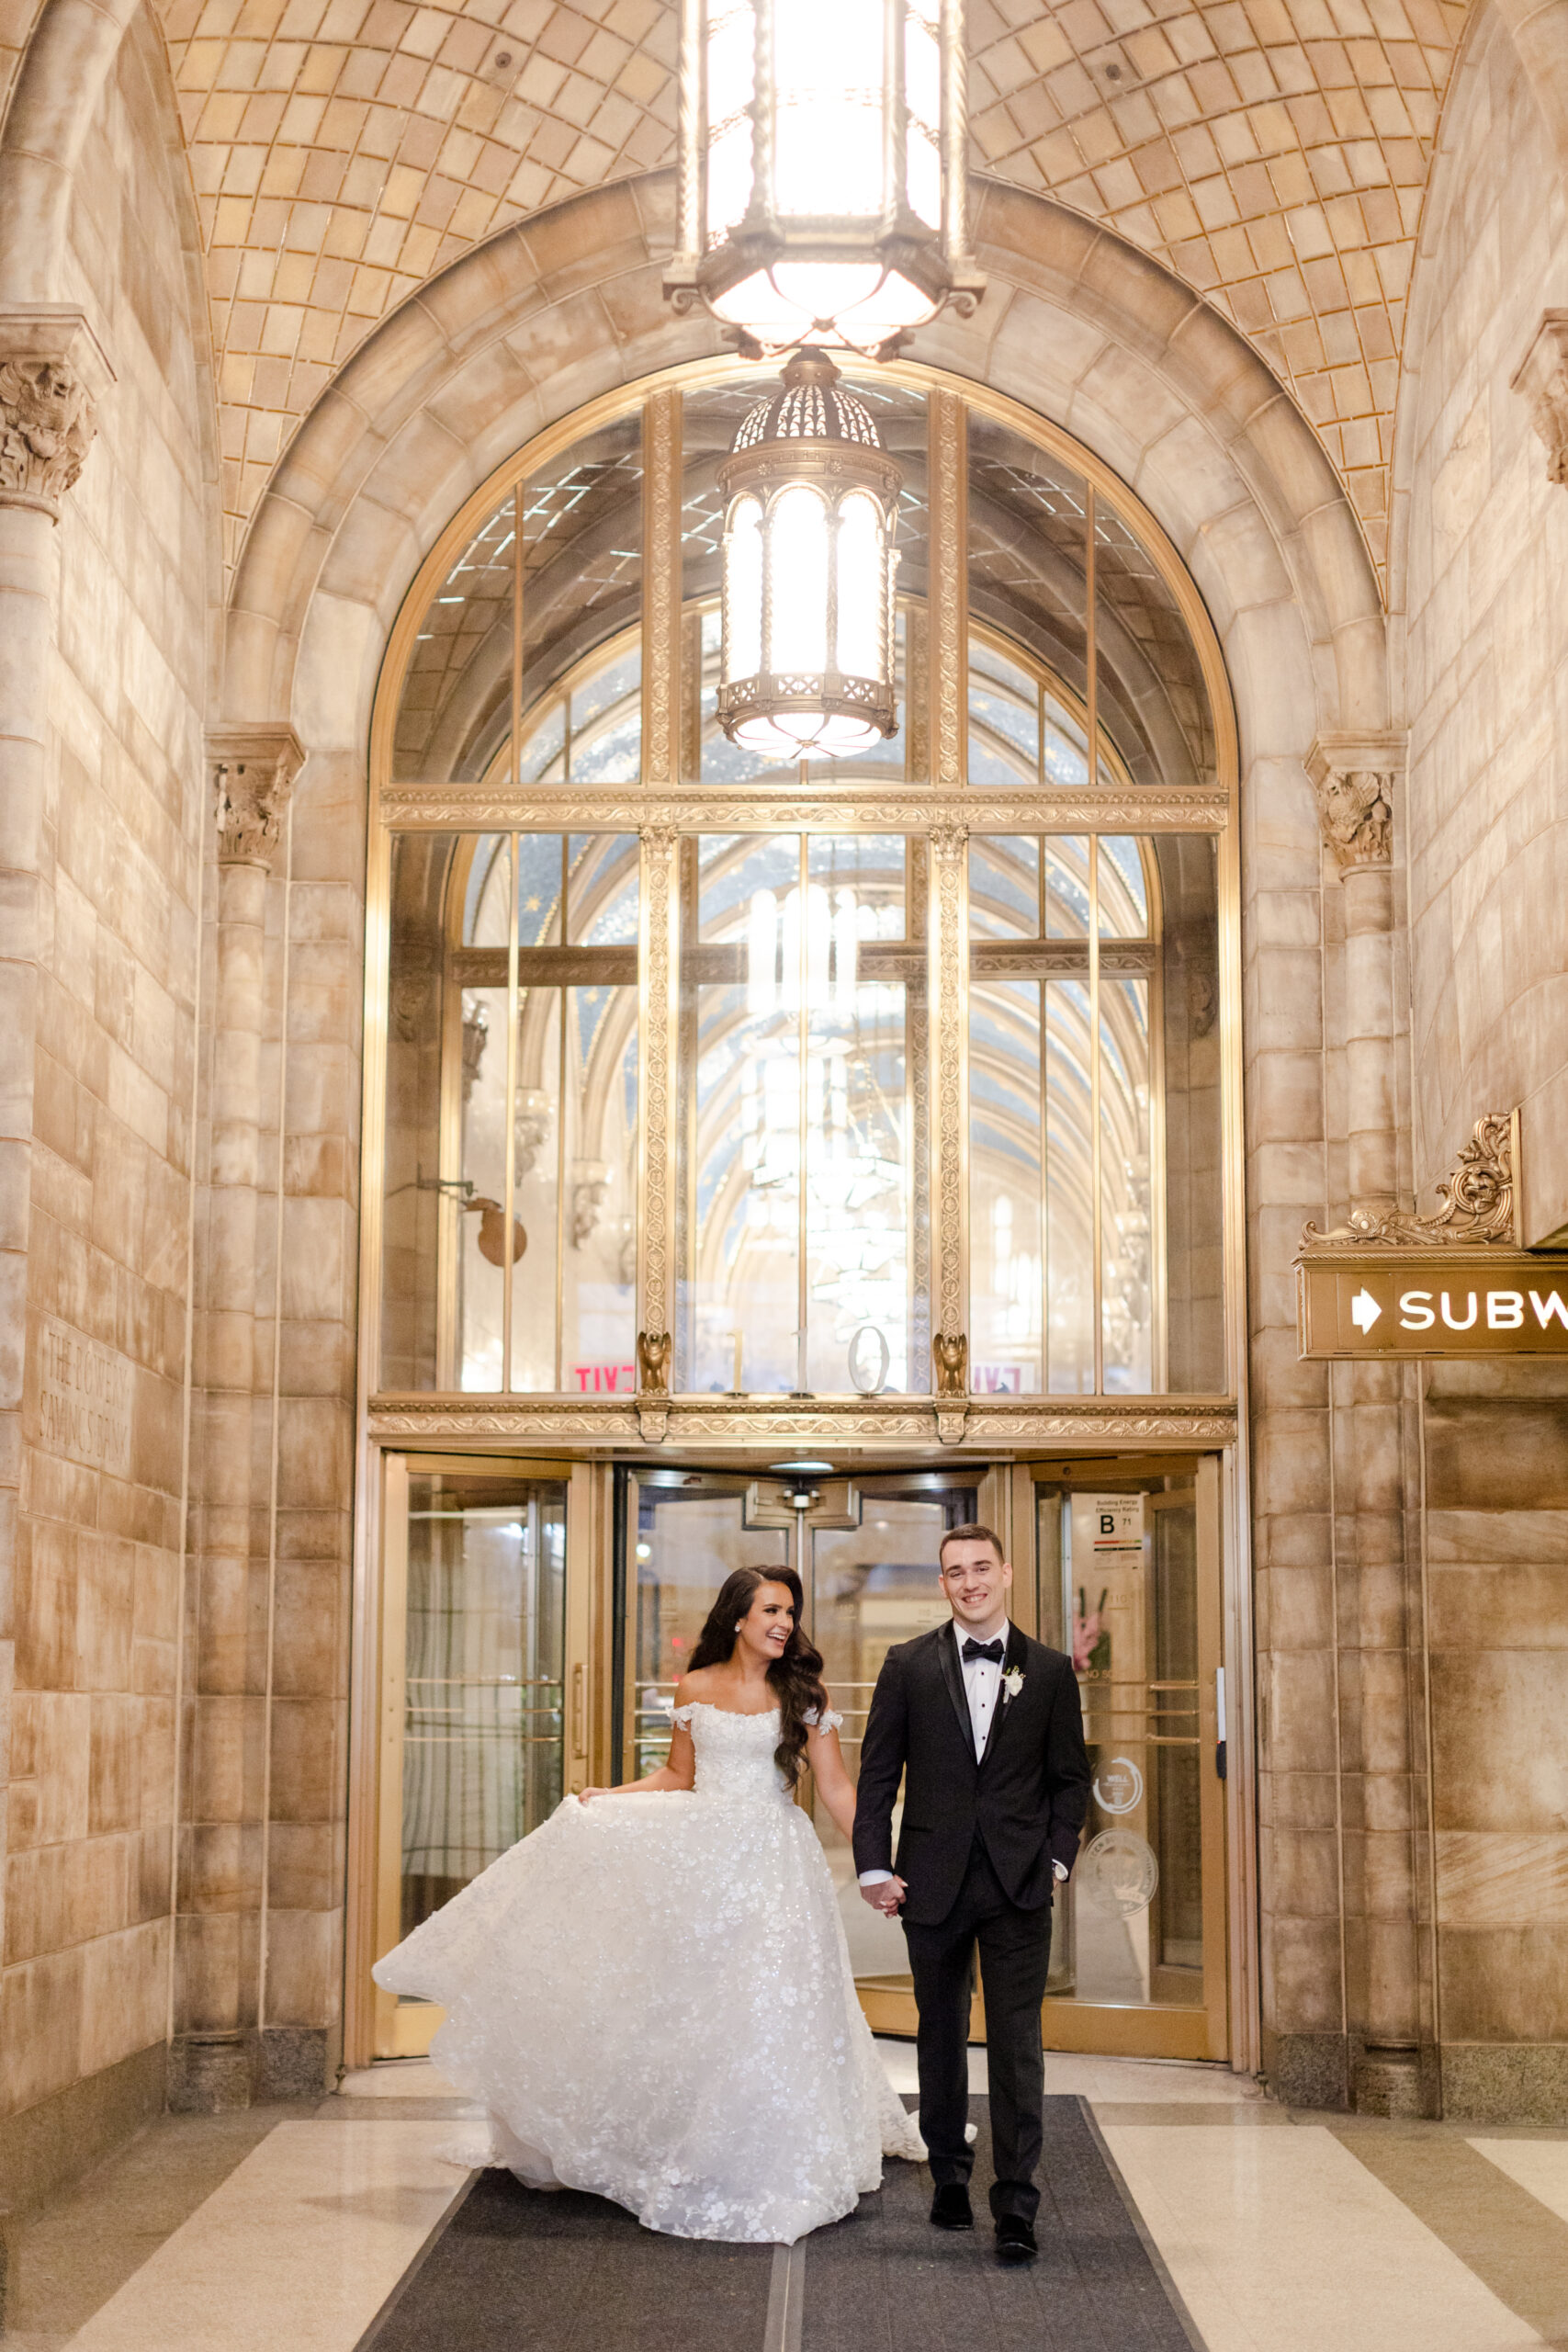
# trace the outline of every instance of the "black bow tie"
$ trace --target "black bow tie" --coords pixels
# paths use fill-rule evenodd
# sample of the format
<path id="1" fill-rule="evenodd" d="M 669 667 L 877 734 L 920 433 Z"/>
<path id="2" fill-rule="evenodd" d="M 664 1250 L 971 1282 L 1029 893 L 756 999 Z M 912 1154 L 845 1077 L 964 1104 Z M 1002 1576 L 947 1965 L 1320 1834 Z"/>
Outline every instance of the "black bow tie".
<path id="1" fill-rule="evenodd" d="M 1004 1641 L 999 1638 L 984 1644 L 968 1637 L 963 1644 L 961 1654 L 964 1664 L 982 1659 L 999 1666 L 1004 1658 Z"/>

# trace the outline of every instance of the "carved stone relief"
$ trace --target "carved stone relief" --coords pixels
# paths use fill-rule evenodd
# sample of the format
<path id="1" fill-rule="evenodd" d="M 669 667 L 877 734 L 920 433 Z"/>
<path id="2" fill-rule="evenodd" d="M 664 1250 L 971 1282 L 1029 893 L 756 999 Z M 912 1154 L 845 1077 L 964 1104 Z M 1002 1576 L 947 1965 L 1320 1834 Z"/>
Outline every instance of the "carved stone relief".
<path id="1" fill-rule="evenodd" d="M 59 520 L 60 502 L 77 481 L 96 428 L 95 405 L 85 383 L 70 366 L 52 359 L 17 359 L 0 364 L 0 503 L 32 505 Z"/>
<path id="2" fill-rule="evenodd" d="M 1342 873 L 1368 867 L 1388 866 L 1392 861 L 1394 793 L 1404 768 L 1404 737 L 1393 734 L 1378 738 L 1322 737 L 1314 746 L 1306 763 L 1316 790 L 1323 835 Z"/>
<path id="3" fill-rule="evenodd" d="M 1512 388 L 1527 401 L 1534 428 L 1547 451 L 1547 480 L 1555 484 L 1568 486 L 1568 310 L 1547 310 L 1524 360 L 1512 379 Z"/>
<path id="4" fill-rule="evenodd" d="M 220 865 L 257 865 L 269 867 L 281 836 L 281 818 L 305 753 L 291 728 L 223 730 L 209 739 L 209 752 L 217 798 L 218 854 Z"/>

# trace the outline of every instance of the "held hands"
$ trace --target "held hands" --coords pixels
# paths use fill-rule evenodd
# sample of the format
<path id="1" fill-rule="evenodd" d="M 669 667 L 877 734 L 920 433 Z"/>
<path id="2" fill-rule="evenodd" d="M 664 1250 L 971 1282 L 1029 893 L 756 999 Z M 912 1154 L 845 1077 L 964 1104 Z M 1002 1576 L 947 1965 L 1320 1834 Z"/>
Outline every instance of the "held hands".
<path id="1" fill-rule="evenodd" d="M 906 1883 L 895 1876 L 870 1885 L 863 1885 L 860 1890 L 863 1900 L 888 1918 L 896 1917 L 907 1893 Z"/>

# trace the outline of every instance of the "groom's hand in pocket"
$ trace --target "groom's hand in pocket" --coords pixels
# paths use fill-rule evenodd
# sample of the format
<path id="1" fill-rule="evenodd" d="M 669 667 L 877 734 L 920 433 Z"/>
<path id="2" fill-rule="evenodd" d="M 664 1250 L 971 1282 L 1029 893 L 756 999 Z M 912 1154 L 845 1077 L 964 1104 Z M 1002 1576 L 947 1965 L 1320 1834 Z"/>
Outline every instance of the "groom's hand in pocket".
<path id="1" fill-rule="evenodd" d="M 873 1884 L 862 1886 L 860 1892 L 865 1902 L 889 1918 L 896 1917 L 907 1893 L 906 1883 L 895 1876 Z"/>

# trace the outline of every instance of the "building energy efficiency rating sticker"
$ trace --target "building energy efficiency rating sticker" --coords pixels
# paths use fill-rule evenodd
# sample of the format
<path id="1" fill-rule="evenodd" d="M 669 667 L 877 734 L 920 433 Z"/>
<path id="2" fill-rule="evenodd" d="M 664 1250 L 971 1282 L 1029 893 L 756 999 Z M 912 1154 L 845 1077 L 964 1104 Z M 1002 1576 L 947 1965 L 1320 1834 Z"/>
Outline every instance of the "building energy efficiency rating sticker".
<path id="1" fill-rule="evenodd" d="M 1306 1255 L 1298 1263 L 1301 1344 L 1304 1356 L 1426 1356 L 1568 1352 L 1568 1257 L 1506 1249 Z"/>

